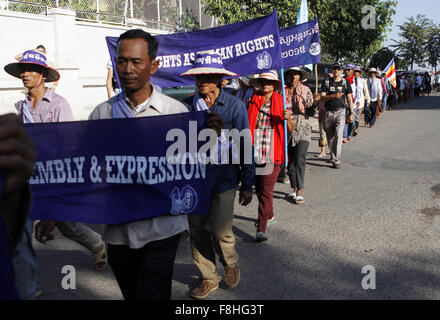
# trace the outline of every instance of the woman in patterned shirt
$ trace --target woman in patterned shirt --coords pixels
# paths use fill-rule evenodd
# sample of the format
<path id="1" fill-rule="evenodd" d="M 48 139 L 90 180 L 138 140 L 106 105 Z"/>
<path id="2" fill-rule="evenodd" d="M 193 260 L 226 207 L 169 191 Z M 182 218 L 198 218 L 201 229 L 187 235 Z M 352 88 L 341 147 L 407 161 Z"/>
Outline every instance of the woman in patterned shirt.
<path id="1" fill-rule="evenodd" d="M 293 192 L 288 195 L 287 198 L 294 201 L 299 204 L 304 202 L 303 191 L 306 163 L 306 155 L 311 140 L 312 130 L 306 110 L 308 108 L 312 107 L 318 103 L 320 98 L 319 94 L 313 95 L 309 88 L 301 83 L 307 75 L 297 67 L 286 70 L 285 75 L 286 83 L 288 87 L 287 101 L 287 105 L 292 114 L 292 119 L 295 124 L 295 129 L 288 144 L 288 152 L 289 164 L 288 171 L 291 185 Z"/>

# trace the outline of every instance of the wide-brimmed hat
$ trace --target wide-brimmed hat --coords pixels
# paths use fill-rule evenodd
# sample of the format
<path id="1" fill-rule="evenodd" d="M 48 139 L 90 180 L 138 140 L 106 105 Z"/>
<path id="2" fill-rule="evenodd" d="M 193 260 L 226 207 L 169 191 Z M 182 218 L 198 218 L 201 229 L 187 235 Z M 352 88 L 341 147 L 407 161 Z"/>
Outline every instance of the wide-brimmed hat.
<path id="1" fill-rule="evenodd" d="M 249 81 L 249 85 L 254 87 L 259 85 L 259 79 L 264 79 L 272 81 L 276 84 L 274 85 L 279 85 L 282 83 L 281 82 L 278 77 L 278 74 L 276 70 L 271 70 L 255 75 L 254 78 L 250 79 Z"/>
<path id="2" fill-rule="evenodd" d="M 353 69 L 353 71 L 355 67 L 353 63 L 348 63 L 345 67 L 345 69 Z"/>
<path id="3" fill-rule="evenodd" d="M 291 68 L 290 68 L 286 70 L 285 70 L 284 74 L 286 77 L 286 74 L 290 72 L 294 72 L 299 73 L 301 77 L 300 80 L 300 81 L 304 81 L 302 80 L 306 79 L 306 72 L 302 70 L 298 67 L 293 67 Z"/>
<path id="4" fill-rule="evenodd" d="M 369 75 L 371 73 L 376 73 L 377 76 L 378 72 L 376 68 L 370 68 L 368 71 Z"/>
<path id="5" fill-rule="evenodd" d="M 332 69 L 337 68 L 335 67 L 342 69 L 344 69 L 343 65 L 341 64 L 343 63 L 337 62 L 332 65 Z"/>
<path id="6" fill-rule="evenodd" d="M 228 76 L 237 76 L 237 74 L 233 72 L 226 70 L 223 65 L 222 59 L 220 54 L 213 52 L 208 53 L 201 53 L 197 54 L 196 58 L 193 63 L 193 67 L 180 75 L 183 76 L 191 76 L 207 74 L 218 74 Z"/>
<path id="7" fill-rule="evenodd" d="M 354 69 L 354 71 L 362 72 L 362 68 L 359 66 L 355 66 Z"/>
<path id="8" fill-rule="evenodd" d="M 48 66 L 47 61 L 45 55 L 35 50 L 29 50 L 24 52 L 19 62 L 11 63 L 5 66 L 4 69 L 7 73 L 15 77 L 20 78 L 20 76 L 26 68 L 26 65 L 37 65 L 43 67 L 47 72 L 47 76 L 45 82 L 54 82 L 60 79 L 60 74 L 54 69 Z"/>

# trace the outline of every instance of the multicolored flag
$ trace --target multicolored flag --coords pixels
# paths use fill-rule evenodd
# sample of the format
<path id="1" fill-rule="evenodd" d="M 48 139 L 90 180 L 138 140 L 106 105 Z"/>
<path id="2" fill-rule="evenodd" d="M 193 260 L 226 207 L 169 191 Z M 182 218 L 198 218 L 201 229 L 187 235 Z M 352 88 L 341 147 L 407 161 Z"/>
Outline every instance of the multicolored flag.
<path id="1" fill-rule="evenodd" d="M 387 66 L 384 71 L 386 76 L 394 88 L 395 87 L 397 86 L 396 79 L 396 68 L 394 60 L 394 57 Z"/>

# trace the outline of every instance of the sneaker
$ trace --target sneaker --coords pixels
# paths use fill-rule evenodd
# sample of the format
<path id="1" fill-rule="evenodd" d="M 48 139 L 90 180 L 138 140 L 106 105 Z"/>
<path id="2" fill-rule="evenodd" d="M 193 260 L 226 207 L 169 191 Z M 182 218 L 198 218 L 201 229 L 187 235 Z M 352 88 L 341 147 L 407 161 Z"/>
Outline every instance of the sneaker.
<path id="1" fill-rule="evenodd" d="M 219 287 L 218 283 L 216 284 L 210 282 L 206 280 L 202 280 L 202 282 L 192 291 L 191 296 L 192 297 L 198 299 L 204 299 L 212 292 L 218 289 Z"/>
<path id="2" fill-rule="evenodd" d="M 225 275 L 225 279 L 226 285 L 230 288 L 235 288 L 238 284 L 240 280 L 240 271 L 238 266 L 234 266 L 236 267 L 228 268 L 230 267 L 225 267 L 224 271 Z"/>
<path id="3" fill-rule="evenodd" d="M 257 242 L 261 242 L 269 240 L 268 239 L 267 235 L 264 234 L 266 233 L 261 232 L 257 232 L 256 239 Z"/>

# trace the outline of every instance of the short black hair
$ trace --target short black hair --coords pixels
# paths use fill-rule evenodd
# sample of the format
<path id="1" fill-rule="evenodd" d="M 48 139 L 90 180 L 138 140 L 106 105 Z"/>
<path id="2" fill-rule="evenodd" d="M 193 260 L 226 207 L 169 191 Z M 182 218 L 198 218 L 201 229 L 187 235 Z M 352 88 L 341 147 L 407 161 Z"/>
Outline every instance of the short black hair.
<path id="1" fill-rule="evenodd" d="M 120 41 L 127 39 L 144 39 L 148 44 L 148 54 L 151 60 L 155 60 L 158 48 L 158 43 L 155 37 L 141 29 L 132 29 L 127 31 L 120 35 L 118 39 L 117 44 L 119 45 Z"/>
<path id="2" fill-rule="evenodd" d="M 41 44 L 37 46 L 36 49 L 42 48 L 46 53 L 46 48 Z"/>

